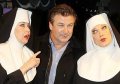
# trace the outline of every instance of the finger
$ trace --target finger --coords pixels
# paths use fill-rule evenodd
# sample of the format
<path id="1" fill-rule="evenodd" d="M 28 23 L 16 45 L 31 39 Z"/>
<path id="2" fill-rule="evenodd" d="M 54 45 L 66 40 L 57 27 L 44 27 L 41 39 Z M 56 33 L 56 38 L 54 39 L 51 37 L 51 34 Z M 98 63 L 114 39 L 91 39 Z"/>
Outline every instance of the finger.
<path id="1" fill-rule="evenodd" d="M 35 67 L 38 67 L 40 63 L 40 59 L 38 59 L 37 58 Z"/>
<path id="2" fill-rule="evenodd" d="M 38 67 L 40 63 L 40 60 L 39 60 L 36 65 L 36 67 Z"/>
<path id="3" fill-rule="evenodd" d="M 33 55 L 35 56 L 35 57 L 42 52 L 40 51 L 39 51 Z"/>

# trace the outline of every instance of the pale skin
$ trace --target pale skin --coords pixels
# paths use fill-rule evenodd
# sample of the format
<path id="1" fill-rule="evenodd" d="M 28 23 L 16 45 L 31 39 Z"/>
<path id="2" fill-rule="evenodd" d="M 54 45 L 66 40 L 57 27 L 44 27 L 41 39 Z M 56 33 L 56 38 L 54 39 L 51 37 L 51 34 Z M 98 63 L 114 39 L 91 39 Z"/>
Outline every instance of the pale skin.
<path id="1" fill-rule="evenodd" d="M 16 27 L 15 30 L 15 35 L 17 39 L 20 43 L 25 44 L 27 43 L 30 37 L 30 24 L 26 22 L 19 22 Z"/>
<path id="2" fill-rule="evenodd" d="M 20 67 L 20 69 L 23 75 L 28 71 L 33 68 L 38 66 L 40 62 L 40 59 L 35 57 L 39 54 L 40 54 L 40 50 L 39 52 L 35 53 L 24 65 Z"/>
<path id="3" fill-rule="evenodd" d="M 71 15 L 67 16 L 63 16 L 59 14 L 57 15 L 55 15 L 53 19 L 53 22 L 49 22 L 49 27 L 51 31 L 50 34 L 50 36 L 53 42 L 55 47 L 57 48 L 55 49 L 60 49 L 68 42 L 71 37 L 73 33 L 74 26 L 75 22 L 75 17 Z"/>
<path id="4" fill-rule="evenodd" d="M 104 47 L 108 46 L 111 42 L 112 41 L 112 37 L 110 29 L 106 24 L 98 24 L 100 25 L 96 25 L 92 30 L 92 33 L 93 39 L 96 45 L 101 46 L 99 47 Z"/>
<path id="5" fill-rule="evenodd" d="M 28 41 L 30 36 L 30 27 L 29 23 L 25 22 L 19 22 L 16 27 L 14 32 L 16 37 L 19 42 L 25 45 Z M 27 62 L 20 67 L 20 71 L 21 71 L 23 75 L 28 71 L 33 68 L 37 67 L 40 63 L 40 59 L 35 57 L 39 54 L 40 54 L 40 51 L 39 51 L 33 55 Z"/>

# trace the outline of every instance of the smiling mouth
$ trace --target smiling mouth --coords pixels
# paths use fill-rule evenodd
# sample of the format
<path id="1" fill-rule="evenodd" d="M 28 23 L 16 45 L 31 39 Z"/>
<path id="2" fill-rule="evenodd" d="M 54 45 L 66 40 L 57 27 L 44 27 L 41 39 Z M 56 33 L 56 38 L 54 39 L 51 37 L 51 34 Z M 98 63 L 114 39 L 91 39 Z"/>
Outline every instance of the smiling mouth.
<path id="1" fill-rule="evenodd" d="M 68 36 L 66 35 L 62 37 L 66 38 Z"/>
<path id="2" fill-rule="evenodd" d="M 64 38 L 66 38 L 70 35 L 65 34 L 67 35 L 63 35 Z"/>

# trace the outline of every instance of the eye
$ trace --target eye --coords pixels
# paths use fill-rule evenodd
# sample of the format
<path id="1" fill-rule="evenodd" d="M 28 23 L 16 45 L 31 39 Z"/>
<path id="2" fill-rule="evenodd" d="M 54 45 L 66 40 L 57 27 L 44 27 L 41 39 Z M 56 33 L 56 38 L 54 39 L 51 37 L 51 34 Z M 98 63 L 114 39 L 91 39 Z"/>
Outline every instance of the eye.
<path id="1" fill-rule="evenodd" d="M 25 25 L 26 24 L 22 23 L 18 26 L 23 27 L 25 27 Z"/>
<path id="2" fill-rule="evenodd" d="M 59 25 L 57 26 L 61 26 L 61 27 L 65 25 Z"/>
<path id="3" fill-rule="evenodd" d="M 73 28 L 73 24 L 71 24 L 67 26 L 70 28 Z"/>
<path id="4" fill-rule="evenodd" d="M 59 27 L 64 27 L 64 24 L 58 24 Z"/>
<path id="5" fill-rule="evenodd" d="M 92 34 L 96 34 L 98 31 L 99 30 L 93 29 L 92 32 Z"/>
<path id="6" fill-rule="evenodd" d="M 104 31 L 107 27 L 108 26 L 103 26 L 102 28 Z"/>

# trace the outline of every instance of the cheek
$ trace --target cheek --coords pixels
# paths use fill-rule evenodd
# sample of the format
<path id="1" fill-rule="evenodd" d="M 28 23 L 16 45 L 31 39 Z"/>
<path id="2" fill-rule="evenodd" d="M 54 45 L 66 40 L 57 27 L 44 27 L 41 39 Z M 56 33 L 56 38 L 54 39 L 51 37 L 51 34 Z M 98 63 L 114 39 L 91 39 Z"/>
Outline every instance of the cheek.
<path id="1" fill-rule="evenodd" d="M 15 32 L 14 32 L 17 39 L 19 39 L 19 31 L 15 30 Z"/>
<path id="2" fill-rule="evenodd" d="M 105 29 L 107 30 L 103 33 L 111 35 L 111 31 L 109 29 Z"/>
<path id="3" fill-rule="evenodd" d="M 111 34 L 109 34 L 108 33 L 107 38 L 110 43 L 112 41 L 112 37 Z"/>
<path id="4" fill-rule="evenodd" d="M 70 29 L 70 33 L 73 33 L 73 29 L 74 28 Z"/>
<path id="5" fill-rule="evenodd" d="M 99 37 L 97 36 L 93 36 L 93 39 L 94 43 L 99 43 Z"/>
<path id="6" fill-rule="evenodd" d="M 62 29 L 57 29 L 53 32 L 57 35 L 61 34 L 65 31 Z"/>
<path id="7" fill-rule="evenodd" d="M 59 31 L 55 29 L 53 30 L 51 30 L 51 35 L 54 37 L 59 37 Z"/>
<path id="8" fill-rule="evenodd" d="M 110 31 L 106 31 L 106 34 L 107 38 L 112 39 L 112 35 Z"/>
<path id="9" fill-rule="evenodd" d="M 20 33 L 18 37 L 19 37 L 20 40 L 23 40 L 24 38 L 22 33 Z"/>
<path id="10" fill-rule="evenodd" d="M 59 30 L 57 29 L 55 29 L 50 31 L 54 34 L 58 34 Z"/>
<path id="11" fill-rule="evenodd" d="M 21 40 L 23 37 L 24 33 L 21 31 L 20 30 L 17 34 L 17 35 Z"/>
<path id="12" fill-rule="evenodd" d="M 69 28 L 71 29 L 68 29 L 68 34 L 72 34 L 73 32 L 73 28 Z"/>

